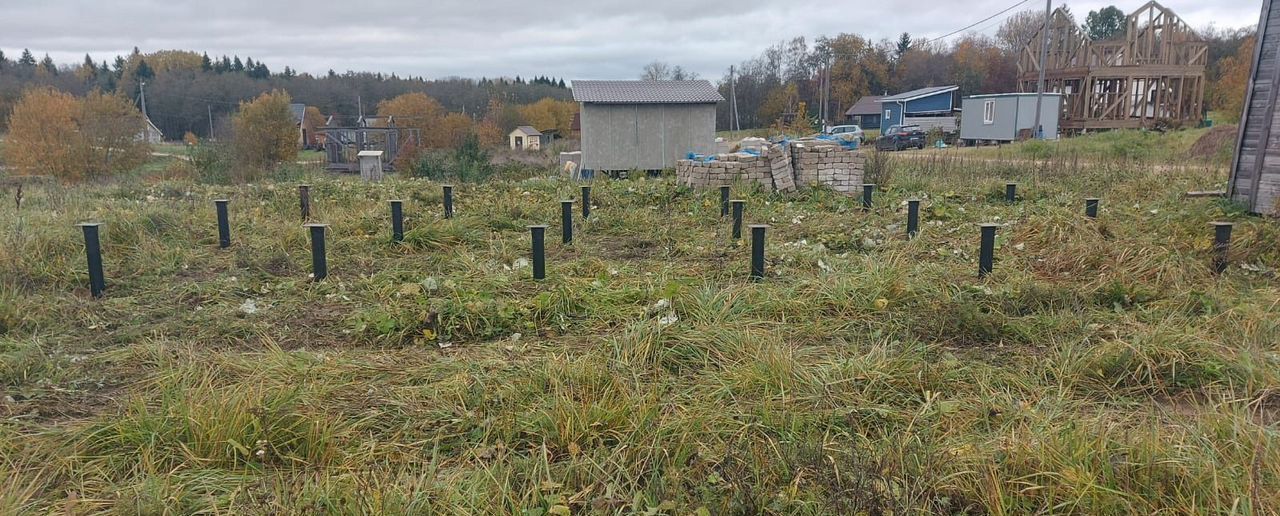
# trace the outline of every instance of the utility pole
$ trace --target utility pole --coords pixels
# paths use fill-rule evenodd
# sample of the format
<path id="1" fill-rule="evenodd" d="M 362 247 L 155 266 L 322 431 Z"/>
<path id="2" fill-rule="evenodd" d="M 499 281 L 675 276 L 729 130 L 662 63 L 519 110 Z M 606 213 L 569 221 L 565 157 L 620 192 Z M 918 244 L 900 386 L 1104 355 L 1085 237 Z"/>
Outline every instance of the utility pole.
<path id="1" fill-rule="evenodd" d="M 207 104 L 208 119 L 209 125 L 209 132 L 207 138 L 212 139 L 214 134 L 214 130 L 213 121 L 211 110 L 211 105 Z"/>
<path id="2" fill-rule="evenodd" d="M 1051 15 L 1051 6 L 1052 0 L 1046 0 L 1044 24 L 1041 32 L 1042 42 L 1040 53 L 1039 66 L 1039 74 L 1037 86 L 1036 109 L 1033 128 L 1033 137 L 1036 139 L 1043 139 L 1043 132 L 1041 126 L 1041 116 L 1043 99 L 1046 79 L 1047 57 L 1049 44 Z"/>
<path id="3" fill-rule="evenodd" d="M 730 76 L 731 114 L 730 129 L 733 131 L 740 131 L 740 125 L 738 117 L 738 112 L 736 98 L 736 84 L 735 67 L 731 64 L 730 71 Z"/>

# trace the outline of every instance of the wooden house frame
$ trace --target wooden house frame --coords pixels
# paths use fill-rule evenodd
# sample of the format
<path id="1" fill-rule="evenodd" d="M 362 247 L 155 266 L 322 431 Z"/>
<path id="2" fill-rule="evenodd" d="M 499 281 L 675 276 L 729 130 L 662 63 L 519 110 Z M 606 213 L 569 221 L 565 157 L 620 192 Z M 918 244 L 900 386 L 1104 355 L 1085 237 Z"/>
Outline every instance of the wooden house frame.
<path id="1" fill-rule="evenodd" d="M 1064 10 L 1054 11 L 1048 30 L 1049 46 L 1045 61 L 1045 92 L 1063 93 L 1061 129 L 1074 132 L 1096 129 L 1152 128 L 1160 124 L 1179 125 L 1198 124 L 1202 121 L 1208 44 L 1173 12 L 1153 0 L 1127 16 L 1124 34 L 1117 40 L 1091 41 Z M 1017 60 L 1020 89 L 1025 92 L 1036 92 L 1040 69 L 1040 54 L 1045 31 L 1041 29 L 1030 39 Z"/>
<path id="2" fill-rule="evenodd" d="M 331 116 L 325 126 L 320 128 L 326 160 L 326 169 L 331 170 L 349 172 L 360 172 L 359 153 L 367 151 L 380 151 L 384 170 L 394 170 L 394 163 L 405 145 L 416 145 L 419 140 L 417 129 L 396 127 L 394 117 L 363 117 L 358 119 L 355 124 L 350 126 L 337 124 L 335 117 Z"/>

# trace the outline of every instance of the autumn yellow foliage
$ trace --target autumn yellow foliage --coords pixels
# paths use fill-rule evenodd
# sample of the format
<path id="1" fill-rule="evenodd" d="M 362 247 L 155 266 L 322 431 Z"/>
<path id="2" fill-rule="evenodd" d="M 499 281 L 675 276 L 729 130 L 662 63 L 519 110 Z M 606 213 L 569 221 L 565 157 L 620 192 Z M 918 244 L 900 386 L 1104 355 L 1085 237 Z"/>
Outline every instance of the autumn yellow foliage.
<path id="1" fill-rule="evenodd" d="M 26 91 L 16 105 L 10 119 L 10 132 L 5 148 L 5 158 L 19 175 L 49 175 L 67 182 L 100 177 L 134 168 L 145 162 L 150 150 L 149 144 L 137 137 L 143 128 L 144 118 L 128 99 L 95 91 L 82 99 L 51 88 L 37 88 Z"/>
<path id="2" fill-rule="evenodd" d="M 540 131 L 551 129 L 557 129 L 562 135 L 570 133 L 573 117 L 578 111 L 578 104 L 571 101 L 565 101 L 548 98 L 543 98 L 533 103 L 519 107 L 519 112 L 525 124 L 529 125 Z"/>
<path id="3" fill-rule="evenodd" d="M 269 93 L 264 93 L 252 101 L 241 103 L 239 112 L 234 119 L 234 145 L 237 157 L 243 165 L 259 168 L 265 168 L 281 162 L 296 160 L 299 143 L 299 133 L 290 110 L 291 97 L 288 93 L 280 90 L 274 90 Z"/>

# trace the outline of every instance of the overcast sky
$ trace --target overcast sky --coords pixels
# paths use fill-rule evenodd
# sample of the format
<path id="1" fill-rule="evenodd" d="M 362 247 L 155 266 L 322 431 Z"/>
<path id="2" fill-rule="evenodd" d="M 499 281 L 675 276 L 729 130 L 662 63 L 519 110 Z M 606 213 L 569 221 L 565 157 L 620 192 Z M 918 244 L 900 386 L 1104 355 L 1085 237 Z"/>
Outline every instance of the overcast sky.
<path id="1" fill-rule="evenodd" d="M 145 52 L 166 49 L 186 49 L 262 59 L 275 72 L 287 65 L 316 75 L 330 69 L 385 72 L 433 78 L 451 76 L 476 77 L 552 75 L 565 78 L 634 79 L 646 62 L 660 60 L 686 67 L 714 80 L 728 68 L 778 41 L 801 35 L 812 41 L 815 36 L 852 32 L 878 39 L 908 32 L 915 36 L 941 36 L 1007 8 L 1017 0 L 930 0 L 900 1 L 743 0 L 712 2 L 685 0 L 552 0 L 536 1 L 458 0 L 305 0 L 0 0 L 0 49 L 15 59 L 22 48 L 29 48 L 39 57 L 47 53 L 60 63 L 81 61 L 86 52 L 99 61 L 139 48 Z M 1257 24 L 1262 0 L 1168 0 L 1162 1 L 1192 26 L 1243 27 Z M 1067 3 L 1082 22 L 1084 13 L 1113 3 L 1093 0 Z M 1003 16 L 975 27 L 974 31 L 993 35 Z M 1124 0 L 1115 5 L 1128 13 L 1146 0 Z M 1035 8 L 1040 0 L 1030 0 L 1017 10 Z"/>

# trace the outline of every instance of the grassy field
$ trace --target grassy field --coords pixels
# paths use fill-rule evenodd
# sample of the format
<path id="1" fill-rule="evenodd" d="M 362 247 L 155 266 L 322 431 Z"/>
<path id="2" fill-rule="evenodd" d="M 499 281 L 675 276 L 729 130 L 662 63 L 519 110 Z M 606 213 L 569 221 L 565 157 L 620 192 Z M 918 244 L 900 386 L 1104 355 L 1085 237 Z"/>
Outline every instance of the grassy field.
<path id="1" fill-rule="evenodd" d="M 1221 200 L 1182 198 L 1183 191 L 1223 188 L 1222 167 L 1169 168 L 1116 161 L 1089 164 L 1053 158 L 1036 164 L 898 160 L 870 212 L 832 193 L 768 194 L 738 185 L 749 223 L 769 222 L 767 279 L 747 280 L 749 246 L 731 243 L 714 193 L 678 188 L 670 178 L 594 182 L 592 219 L 578 222 L 573 246 L 559 245 L 559 199 L 576 196 L 577 184 L 553 178 L 457 185 L 455 219 L 441 220 L 439 184 L 407 179 L 369 184 L 311 176 L 314 218 L 330 224 L 328 280 L 309 282 L 309 246 L 298 219 L 296 182 L 221 187 L 175 182 L 27 188 L 20 211 L 7 189 L 0 212 L 0 514 L 299 514 L 1030 514 L 1275 514 L 1280 493 L 1280 227 Z M 102 220 L 108 292 L 102 301 L 89 297 L 80 235 L 74 222 Z M 1231 269 L 1219 276 L 1210 271 L 1210 220 L 1236 221 Z M 977 222 L 1001 221 L 995 274 L 976 278 Z M 548 223 L 548 280 L 530 280 L 527 224 Z M 234 247 L 217 250 L 212 198 L 230 197 Z M 406 199 L 408 233 L 403 244 L 390 243 L 387 199 Z M 904 238 L 904 198 L 924 197 L 922 234 Z M 1082 217 L 1082 197 L 1103 198 L 1098 220 Z M 1020 182 L 1020 202 L 1002 202 L 1004 181 Z"/>
<path id="2" fill-rule="evenodd" d="M 933 155 L 1009 160 L 1026 160 L 1057 159 L 1089 163 L 1098 162 L 1128 162 L 1135 165 L 1150 164 L 1209 164 L 1229 166 L 1236 134 L 1235 126 L 1219 126 L 1212 129 L 1203 128 L 1174 131 L 1163 133 L 1151 131 L 1122 131 L 1102 132 L 1050 141 L 1028 141 L 996 146 L 938 149 L 929 148 L 918 152 Z M 1213 137 L 1205 139 L 1211 132 Z"/>

